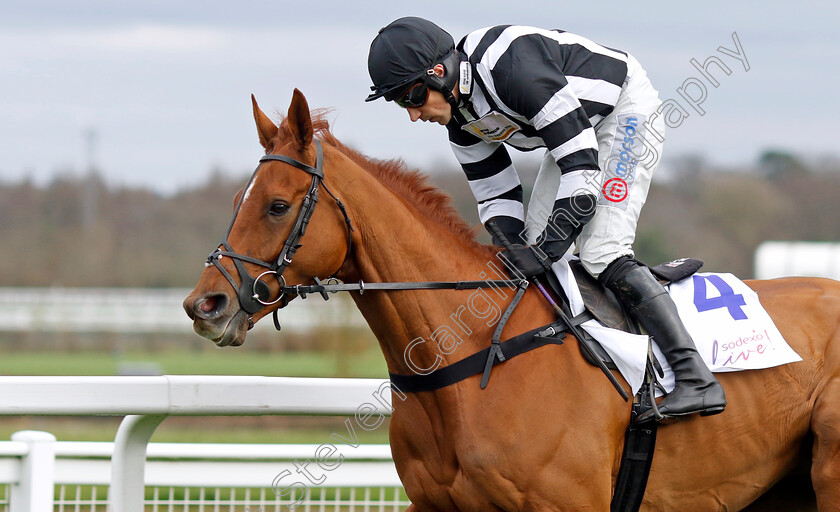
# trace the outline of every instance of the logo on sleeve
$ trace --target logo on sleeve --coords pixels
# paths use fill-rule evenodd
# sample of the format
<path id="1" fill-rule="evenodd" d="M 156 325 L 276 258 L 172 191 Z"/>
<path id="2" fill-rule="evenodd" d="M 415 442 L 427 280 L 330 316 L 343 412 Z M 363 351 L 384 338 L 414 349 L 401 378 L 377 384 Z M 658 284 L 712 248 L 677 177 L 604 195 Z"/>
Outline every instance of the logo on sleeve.
<path id="1" fill-rule="evenodd" d="M 602 188 L 603 197 L 607 200 L 615 203 L 623 201 L 627 196 L 629 191 L 627 182 L 621 178 L 611 178 L 605 182 Z"/>
<path id="2" fill-rule="evenodd" d="M 619 115 L 611 152 L 604 166 L 605 177 L 598 203 L 604 205 L 626 210 L 628 204 L 627 200 L 633 183 L 635 179 L 636 169 L 639 162 L 639 156 L 644 153 L 643 136 L 645 116 L 634 114 Z"/>

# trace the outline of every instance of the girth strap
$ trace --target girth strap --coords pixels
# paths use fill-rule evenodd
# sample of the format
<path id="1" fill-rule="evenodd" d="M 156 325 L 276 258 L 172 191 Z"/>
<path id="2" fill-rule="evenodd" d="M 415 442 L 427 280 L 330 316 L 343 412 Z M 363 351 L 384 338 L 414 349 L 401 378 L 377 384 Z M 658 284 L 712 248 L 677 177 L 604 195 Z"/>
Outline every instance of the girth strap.
<path id="1" fill-rule="evenodd" d="M 407 392 L 433 391 L 456 383 L 474 375 L 484 372 L 486 363 L 491 350 L 491 346 L 457 362 L 427 374 L 404 375 L 400 374 L 390 374 L 391 381 L 400 391 Z M 563 344 L 566 326 L 561 322 L 555 322 L 521 334 L 502 342 L 498 346 L 506 360 L 543 346 L 551 344 Z M 493 365 L 499 364 L 500 360 L 494 359 Z"/>

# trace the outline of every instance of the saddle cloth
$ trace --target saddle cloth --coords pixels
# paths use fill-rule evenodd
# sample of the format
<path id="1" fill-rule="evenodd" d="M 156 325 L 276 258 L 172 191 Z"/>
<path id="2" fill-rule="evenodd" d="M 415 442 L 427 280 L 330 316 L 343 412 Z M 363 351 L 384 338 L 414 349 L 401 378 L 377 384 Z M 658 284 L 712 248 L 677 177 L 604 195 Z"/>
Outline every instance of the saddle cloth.
<path id="1" fill-rule="evenodd" d="M 757 294 L 733 274 L 707 273 L 694 273 L 689 276 L 666 286 L 676 305 L 681 318 L 692 337 L 702 358 L 713 372 L 752 370 L 772 367 L 802 360 L 800 356 L 789 346 L 759 301 Z M 611 358 L 636 395 L 643 382 L 648 352 L 648 337 L 609 327 L 596 318 L 580 324 L 582 328 L 599 343 Z M 570 264 L 575 256 L 566 256 L 553 264 L 552 269 L 567 297 L 572 312 L 575 316 L 583 313 L 586 306 Z M 674 374 L 659 348 L 653 343 L 653 352 L 665 374 L 659 381 L 668 393 L 674 388 Z"/>

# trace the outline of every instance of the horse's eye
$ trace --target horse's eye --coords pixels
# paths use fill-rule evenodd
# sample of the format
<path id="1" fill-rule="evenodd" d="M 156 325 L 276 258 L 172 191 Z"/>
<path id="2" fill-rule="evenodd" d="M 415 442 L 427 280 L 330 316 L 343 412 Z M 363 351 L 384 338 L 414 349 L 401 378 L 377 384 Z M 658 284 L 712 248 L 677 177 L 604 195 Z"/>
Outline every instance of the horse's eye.
<path id="1" fill-rule="evenodd" d="M 285 214 L 289 209 L 289 205 L 283 202 L 275 202 L 270 205 L 268 210 L 268 214 L 274 216 L 281 216 Z"/>

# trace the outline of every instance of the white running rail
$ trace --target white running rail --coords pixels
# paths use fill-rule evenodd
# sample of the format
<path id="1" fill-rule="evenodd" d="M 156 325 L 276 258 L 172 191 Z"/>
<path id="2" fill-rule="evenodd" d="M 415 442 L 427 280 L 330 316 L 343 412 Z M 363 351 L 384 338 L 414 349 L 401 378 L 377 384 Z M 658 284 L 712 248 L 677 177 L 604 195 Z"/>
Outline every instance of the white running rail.
<path id="1" fill-rule="evenodd" d="M 124 416 L 111 449 L 109 501 L 113 512 L 143 512 L 145 484 L 151 484 L 145 473 L 148 442 L 156 427 L 168 416 L 185 416 L 326 415 L 347 416 L 348 433 L 343 435 L 349 446 L 353 444 L 352 430 L 374 430 L 391 412 L 392 394 L 397 399 L 405 399 L 387 380 L 265 377 L 241 376 L 150 376 L 146 377 L 0 377 L 0 415 L 109 415 Z M 10 493 L 11 511 L 46 512 L 53 510 L 54 475 L 60 468 L 56 464 L 56 445 L 62 450 L 72 449 L 73 444 L 57 443 L 50 433 L 24 431 L 17 434 L 1 453 L 18 453 L 21 457 L 17 469 L 19 480 Z M 388 486 L 399 485 L 388 450 L 388 460 L 374 470 Z M 320 445 L 302 448 L 307 458 L 322 459 L 327 466 L 330 456 L 337 457 L 336 451 Z M 257 452 L 276 453 L 263 444 L 254 448 L 213 448 L 219 450 L 243 450 L 238 459 L 249 459 Z M 0 479 L 15 473 L 15 469 L 0 464 Z M 381 446 L 377 455 L 364 454 L 363 458 L 384 459 Z M 340 479 L 331 473 L 328 485 L 337 485 Z M 227 480 L 231 487 L 238 476 L 233 470 Z M 346 475 L 361 474 L 348 465 Z M 237 485 L 254 487 L 253 479 Z M 348 485 L 362 485 L 349 477 Z M 274 465 L 279 476 L 285 468 Z M 188 472 L 180 471 L 185 483 Z M 177 450 L 202 450 L 197 447 Z M 327 440 L 326 446 L 339 441 Z"/>

